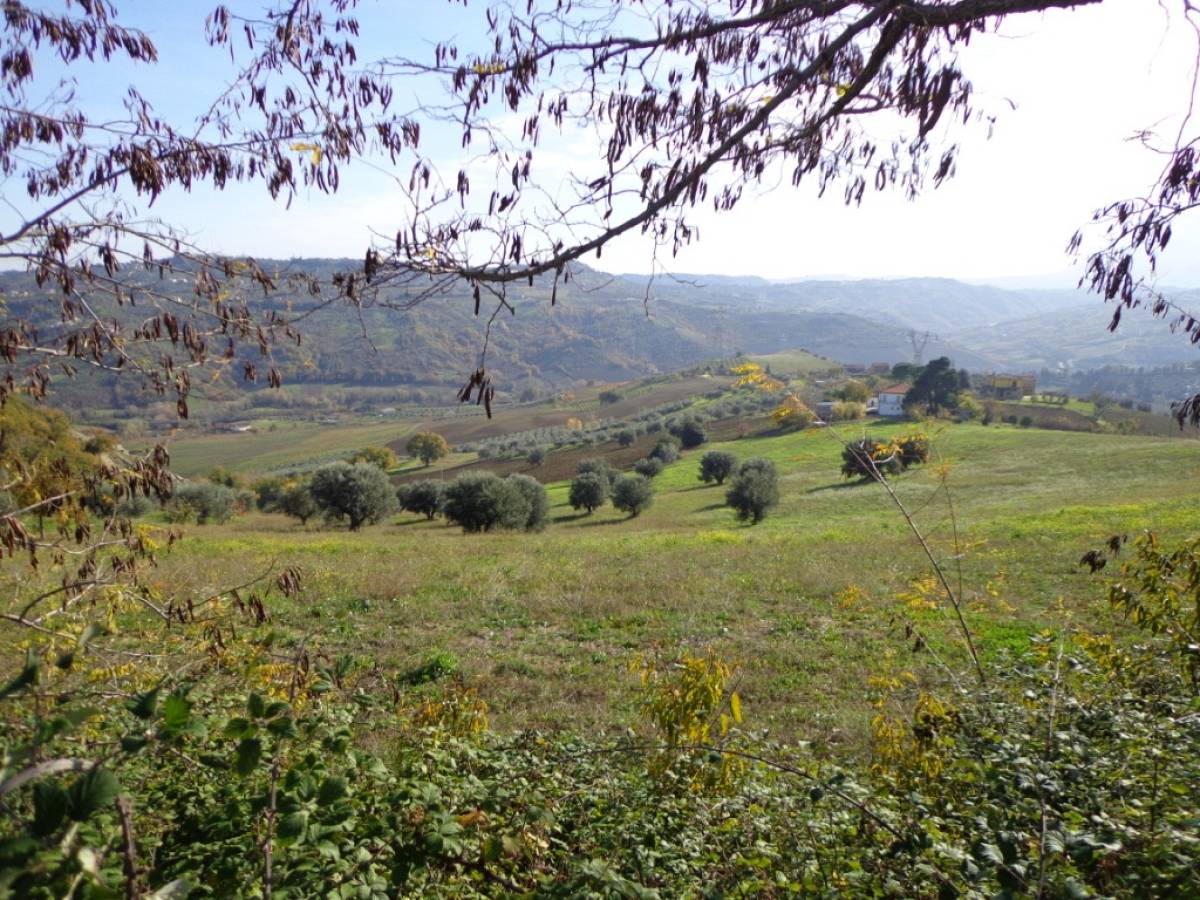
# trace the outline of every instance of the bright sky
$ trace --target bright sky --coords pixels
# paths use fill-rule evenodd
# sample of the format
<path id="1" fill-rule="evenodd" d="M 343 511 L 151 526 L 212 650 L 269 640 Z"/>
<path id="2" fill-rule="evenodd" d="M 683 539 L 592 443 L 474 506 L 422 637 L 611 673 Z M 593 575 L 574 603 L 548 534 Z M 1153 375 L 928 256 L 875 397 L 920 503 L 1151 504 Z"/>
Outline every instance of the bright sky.
<path id="1" fill-rule="evenodd" d="M 910 203 L 895 195 L 869 195 L 861 208 L 843 208 L 838 190 L 817 201 L 811 187 L 783 187 L 746 200 L 731 214 L 695 213 L 702 240 L 671 263 L 672 271 L 760 275 L 768 278 L 940 276 L 985 280 L 1023 276 L 1067 277 L 1066 241 L 1099 204 L 1147 189 L 1163 161 L 1128 139 L 1139 129 L 1154 128 L 1171 135 L 1191 91 L 1190 67 L 1196 52 L 1195 37 L 1179 18 L 1170 19 L 1153 0 L 1107 0 L 1098 7 L 1020 18 L 1008 24 L 1005 35 L 973 40 L 963 67 L 999 121 L 990 141 L 979 128 L 966 139 L 956 179 Z M 367 167 L 343 173 L 343 189 L 335 197 L 301 194 L 289 210 L 271 202 L 260 187 L 163 196 L 153 212 L 170 221 L 186 223 L 200 242 L 218 251 L 264 257 L 361 256 L 373 229 L 394 234 L 400 200 L 388 175 Z M 76 72 L 82 97 L 112 102 L 131 82 L 168 113 L 195 112 L 220 85 L 226 59 L 201 41 L 204 17 L 215 1 L 121 0 L 121 21 L 146 28 L 160 49 L 161 64 L 153 68 L 109 67 Z M 469 10 L 436 0 L 362 0 L 363 58 L 386 52 L 431 58 L 434 41 L 473 32 L 484 5 L 474 2 Z M 1200 286 L 1200 222 L 1178 228 L 1162 272 L 1165 283 Z M 611 271 L 646 272 L 651 266 L 651 250 L 642 239 L 625 239 L 588 263 Z M 571 170 L 573 143 L 550 148 L 548 176 Z"/>

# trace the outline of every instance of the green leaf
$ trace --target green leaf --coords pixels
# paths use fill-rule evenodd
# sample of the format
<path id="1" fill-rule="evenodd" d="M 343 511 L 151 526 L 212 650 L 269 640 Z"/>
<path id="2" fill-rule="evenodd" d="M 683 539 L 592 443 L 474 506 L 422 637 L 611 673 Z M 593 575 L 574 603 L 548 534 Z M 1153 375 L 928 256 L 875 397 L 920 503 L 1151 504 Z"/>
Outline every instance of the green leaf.
<path id="1" fill-rule="evenodd" d="M 62 671 L 67 671 L 72 668 L 74 661 L 74 652 L 65 652 L 58 657 L 55 662 L 55 666 Z"/>
<path id="2" fill-rule="evenodd" d="M 36 684 L 38 679 L 38 663 L 33 651 L 29 648 L 26 655 L 26 660 L 23 668 L 0 692 L 0 700 L 18 692 L 27 687 Z"/>
<path id="3" fill-rule="evenodd" d="M 186 698 L 179 694 L 172 694 L 163 702 L 162 709 L 163 724 L 169 731 L 179 731 L 187 724 L 190 717 L 191 703 Z"/>
<path id="4" fill-rule="evenodd" d="M 234 769 L 241 776 L 249 775 L 256 767 L 262 755 L 262 742 L 256 738 L 243 738 L 239 743 L 237 748 Z"/>
<path id="5" fill-rule="evenodd" d="M 252 718 L 262 718 L 266 710 L 266 704 L 264 698 L 256 692 L 252 692 L 249 697 L 247 703 L 247 711 Z"/>
<path id="6" fill-rule="evenodd" d="M 281 818 L 277 830 L 277 834 L 280 844 L 285 846 L 300 842 L 303 838 L 307 829 L 308 815 L 307 811 L 299 811 L 287 815 Z"/>
<path id="7" fill-rule="evenodd" d="M 144 735 L 136 734 L 129 734 L 121 737 L 121 744 L 122 750 L 126 753 L 133 754 L 138 752 L 144 748 L 147 744 L 148 740 Z"/>
<path id="8" fill-rule="evenodd" d="M 323 806 L 330 804 L 348 795 L 348 783 L 345 778 L 331 777 L 323 780 L 318 793 L 318 803 Z"/>
<path id="9" fill-rule="evenodd" d="M 138 718 L 144 720 L 150 719 L 154 713 L 160 688 L 155 688 L 150 691 L 136 695 L 126 702 L 126 708 Z"/>
<path id="10" fill-rule="evenodd" d="M 43 780 L 36 783 L 33 788 L 34 819 L 31 828 L 32 833 L 38 837 L 46 837 L 56 831 L 66 814 L 68 802 L 67 793 L 55 783 Z"/>
<path id="11" fill-rule="evenodd" d="M 68 795 L 68 814 L 73 821 L 84 821 L 99 810 L 112 804 L 120 792 L 120 786 L 115 775 L 106 769 L 96 767 L 81 776 L 71 785 Z"/>
<path id="12" fill-rule="evenodd" d="M 295 737 L 297 733 L 295 728 L 294 721 L 290 716 L 270 720 L 267 725 L 268 731 L 277 737 Z"/>
<path id="13" fill-rule="evenodd" d="M 241 717 L 237 717 L 232 719 L 228 722 L 223 730 L 223 737 L 230 739 L 237 739 L 254 736 L 256 729 L 248 719 Z"/>
<path id="14" fill-rule="evenodd" d="M 281 701 L 276 701 L 267 706 L 264 714 L 266 718 L 273 718 L 287 711 L 291 708 L 288 703 Z"/>

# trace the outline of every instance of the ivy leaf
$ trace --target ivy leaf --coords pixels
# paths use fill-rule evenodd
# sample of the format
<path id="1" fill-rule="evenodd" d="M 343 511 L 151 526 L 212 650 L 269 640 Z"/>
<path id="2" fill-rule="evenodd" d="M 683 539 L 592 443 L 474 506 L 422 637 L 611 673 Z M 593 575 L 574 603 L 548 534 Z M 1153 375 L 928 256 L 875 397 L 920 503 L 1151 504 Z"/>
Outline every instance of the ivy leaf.
<path id="1" fill-rule="evenodd" d="M 285 816 L 280 820 L 277 830 L 277 835 L 281 845 L 286 846 L 302 841 L 307 830 L 308 816 L 307 811 L 298 811 Z"/>
<path id="2" fill-rule="evenodd" d="M 40 781 L 33 786 L 34 819 L 31 830 L 35 836 L 44 838 L 55 832 L 67 812 L 68 798 L 66 792 L 55 783 L 47 781 Z"/>
<path id="3" fill-rule="evenodd" d="M 112 804 L 120 792 L 120 785 L 115 775 L 106 769 L 96 767 L 79 777 L 70 787 L 68 797 L 67 813 L 73 821 L 82 822 L 99 810 Z"/>
<path id="4" fill-rule="evenodd" d="M 266 704 L 264 698 L 256 692 L 252 692 L 249 696 L 247 703 L 247 711 L 252 718 L 263 718 L 266 711 Z"/>
<path id="5" fill-rule="evenodd" d="M 348 783 L 345 778 L 331 777 L 323 780 L 318 793 L 318 803 L 323 806 L 331 804 L 347 795 L 348 791 Z"/>
<path id="6" fill-rule="evenodd" d="M 33 651 L 29 648 L 23 669 L 0 691 L 0 700 L 18 692 L 26 687 L 36 684 L 38 679 L 38 663 Z"/>
<path id="7" fill-rule="evenodd" d="M 243 738 L 239 743 L 237 748 L 234 768 L 238 775 L 246 776 L 253 772 L 262 755 L 262 745 L 260 740 L 256 738 Z"/>
<path id="8" fill-rule="evenodd" d="M 179 694 L 172 694 L 164 702 L 162 708 L 163 724 L 169 731 L 176 732 L 182 730 L 190 718 L 191 703 Z"/>
<path id="9" fill-rule="evenodd" d="M 150 719 L 154 715 L 160 688 L 155 688 L 144 693 L 136 695 L 126 702 L 126 708 L 138 718 L 144 720 Z"/>

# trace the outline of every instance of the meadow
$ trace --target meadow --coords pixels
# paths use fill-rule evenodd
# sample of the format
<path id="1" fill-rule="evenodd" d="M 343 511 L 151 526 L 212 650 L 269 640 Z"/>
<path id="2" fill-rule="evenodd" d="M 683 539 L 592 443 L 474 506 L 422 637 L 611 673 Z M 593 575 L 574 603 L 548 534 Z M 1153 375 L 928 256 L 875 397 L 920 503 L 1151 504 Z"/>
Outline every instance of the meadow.
<path id="1" fill-rule="evenodd" d="M 946 604 L 929 580 L 930 566 L 886 493 L 875 483 L 846 482 L 838 473 L 841 446 L 832 435 L 817 431 L 740 438 L 688 452 L 656 479 L 656 503 L 635 520 L 606 507 L 588 516 L 567 505 L 565 481 L 550 485 L 552 524 L 544 533 L 464 535 L 455 527 L 406 515 L 356 533 L 256 513 L 219 526 L 187 526 L 186 539 L 161 558 L 158 577 L 175 590 L 219 588 L 273 568 L 296 566 L 304 573 L 304 592 L 270 610 L 276 626 L 309 637 L 323 654 L 403 673 L 439 654 L 452 660 L 490 706 L 493 727 L 620 730 L 630 722 L 637 681 L 629 669 L 640 657 L 709 648 L 735 663 L 749 721 L 775 736 L 810 741 L 818 752 L 863 751 L 870 708 L 864 699 L 870 677 L 911 671 L 922 684 L 939 684 L 967 665 Z M 895 488 L 961 589 L 972 629 L 988 662 L 1023 654 L 1042 628 L 1119 628 L 1103 601 L 1105 582 L 1078 565 L 1082 554 L 1114 534 L 1150 529 L 1174 538 L 1192 534 L 1200 507 L 1200 460 L 1191 441 L 992 426 L 933 425 L 937 459 L 895 479 Z M 774 460 L 781 475 L 781 504 L 758 526 L 740 525 L 723 502 L 724 489 L 697 481 L 698 457 L 712 447 Z M 893 435 L 915 425 L 844 425 L 841 435 Z"/>

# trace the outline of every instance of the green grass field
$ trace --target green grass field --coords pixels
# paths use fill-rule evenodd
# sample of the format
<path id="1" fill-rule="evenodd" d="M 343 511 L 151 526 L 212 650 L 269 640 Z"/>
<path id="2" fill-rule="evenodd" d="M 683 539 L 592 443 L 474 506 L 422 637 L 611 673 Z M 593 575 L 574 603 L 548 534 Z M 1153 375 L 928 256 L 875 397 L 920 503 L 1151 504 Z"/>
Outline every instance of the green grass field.
<path id="1" fill-rule="evenodd" d="M 306 574 L 304 597 L 272 611 L 278 625 L 313 636 L 326 653 L 369 656 L 386 666 L 409 669 L 436 651 L 451 651 L 490 704 L 497 727 L 621 727 L 629 718 L 634 682 L 628 667 L 641 654 L 710 647 L 741 664 L 742 692 L 752 724 L 826 748 L 861 748 L 869 707 L 863 700 L 870 675 L 908 669 L 927 681 L 945 679 L 940 661 L 961 672 L 966 664 L 946 603 L 912 588 L 931 568 L 879 485 L 844 482 L 838 472 L 840 446 L 830 434 L 810 431 L 786 436 L 746 438 L 717 445 L 742 457 L 765 456 L 780 466 L 782 501 L 758 527 L 739 524 L 723 502 L 723 488 L 703 486 L 695 477 L 700 451 L 691 451 L 656 479 L 656 504 L 637 519 L 627 520 L 609 507 L 583 517 L 566 506 L 566 484 L 551 485 L 553 523 L 544 533 L 467 535 L 442 523 L 407 516 L 358 532 L 293 524 L 279 516 L 253 515 L 222 526 L 188 527 L 187 539 L 162 558 L 159 574 L 164 586 L 217 588 L 273 566 L 298 565 Z M 1143 437 L 959 425 L 936 431 L 936 446 L 948 472 L 953 519 L 935 462 L 897 478 L 895 487 L 963 590 L 971 626 L 987 657 L 1026 650 L 1029 637 L 1044 629 L 1111 623 L 1103 604 L 1104 580 L 1077 567 L 1080 555 L 1113 533 L 1148 528 L 1173 536 L 1194 533 L 1200 510 L 1200 456 L 1192 442 Z M 923 635 L 930 649 L 912 652 L 912 626 Z M 870 425 L 870 433 L 892 434 L 904 426 Z"/>

